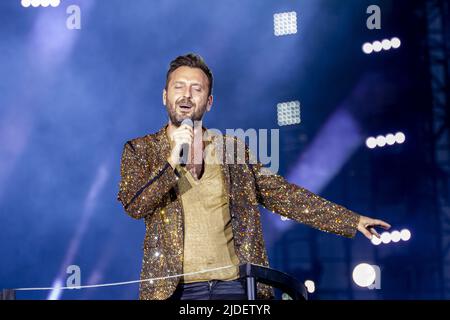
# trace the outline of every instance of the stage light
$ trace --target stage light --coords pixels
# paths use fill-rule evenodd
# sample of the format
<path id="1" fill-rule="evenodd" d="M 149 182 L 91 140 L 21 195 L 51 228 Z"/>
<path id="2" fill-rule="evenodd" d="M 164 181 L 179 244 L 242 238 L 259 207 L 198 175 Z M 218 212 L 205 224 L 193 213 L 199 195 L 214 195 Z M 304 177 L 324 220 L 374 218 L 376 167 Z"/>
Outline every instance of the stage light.
<path id="1" fill-rule="evenodd" d="M 405 241 L 409 241 L 411 237 L 411 232 L 407 229 L 403 229 L 401 232 L 400 230 L 401 240 Z"/>
<path id="2" fill-rule="evenodd" d="M 298 124 L 301 122 L 300 115 L 300 102 L 298 101 L 293 101 L 289 102 L 285 102 L 277 104 L 277 111 L 278 125 L 280 126 L 284 126 Z"/>
<path id="3" fill-rule="evenodd" d="M 389 134 L 387 135 L 386 136 L 386 142 L 388 145 L 392 145 L 396 143 L 396 139 L 394 135 L 393 134 Z"/>
<path id="4" fill-rule="evenodd" d="M 374 283 L 374 282 L 376 278 L 376 272 L 374 268 L 370 265 L 366 263 L 361 263 L 354 268 L 352 276 L 354 281 L 358 286 L 363 287 L 367 287 Z"/>
<path id="5" fill-rule="evenodd" d="M 21 0 L 21 5 L 24 7 L 29 7 L 31 4 L 31 0 Z"/>
<path id="6" fill-rule="evenodd" d="M 391 238 L 391 234 L 389 232 L 385 232 L 381 234 L 381 242 L 385 244 L 386 244 L 390 243 L 392 239 Z"/>
<path id="7" fill-rule="evenodd" d="M 392 242 L 396 243 L 400 241 L 401 239 L 401 233 L 398 231 L 393 231 L 391 234 L 391 236 Z"/>
<path id="8" fill-rule="evenodd" d="M 371 240 L 372 244 L 377 245 L 377 246 L 381 244 L 382 243 L 381 239 L 378 238 L 374 236 L 372 236 Z"/>
<path id="9" fill-rule="evenodd" d="M 399 133 L 396 133 L 395 138 L 396 142 L 400 144 L 404 143 L 406 139 L 405 135 L 401 132 L 397 132 Z"/>
<path id="10" fill-rule="evenodd" d="M 386 39 L 385 39 L 380 43 L 382 44 L 382 48 L 387 51 L 388 50 L 390 50 L 392 46 L 392 44 L 390 40 Z"/>
<path id="11" fill-rule="evenodd" d="M 366 146 L 371 149 L 374 149 L 377 145 L 377 140 L 373 137 L 368 137 L 370 138 L 366 139 Z"/>
<path id="12" fill-rule="evenodd" d="M 296 34 L 297 32 L 297 15 L 295 11 L 291 12 L 289 12 L 277 13 L 273 15 L 274 19 L 274 32 L 275 36 L 280 36 L 292 34 Z"/>
<path id="13" fill-rule="evenodd" d="M 383 136 L 381 135 L 376 138 L 377 144 L 380 147 L 384 147 L 386 144 L 386 138 Z"/>
<path id="14" fill-rule="evenodd" d="M 406 139 L 404 134 L 400 132 L 399 132 L 394 135 L 392 134 L 387 134 L 386 136 L 380 135 L 375 138 L 374 137 L 370 137 L 366 139 L 366 146 L 371 149 L 373 149 L 376 147 L 383 147 L 387 145 L 391 146 L 395 144 L 396 143 L 400 144 L 404 143 Z"/>
<path id="15" fill-rule="evenodd" d="M 307 289 L 308 293 L 314 293 L 315 291 L 315 285 L 314 281 L 310 280 L 306 280 L 304 283 L 304 284 Z"/>
<path id="16" fill-rule="evenodd" d="M 380 41 L 376 41 L 372 43 L 374 52 L 378 52 L 382 51 L 383 47 L 381 42 Z"/>
<path id="17" fill-rule="evenodd" d="M 396 230 L 391 232 L 392 233 L 386 232 L 382 233 L 381 235 L 381 239 L 375 238 L 377 237 L 372 237 L 371 242 L 372 240 L 372 244 L 377 245 L 381 244 L 381 243 L 385 244 L 394 243 L 398 243 L 400 240 L 407 241 L 411 238 L 411 234 L 409 230 L 405 229 L 401 231 L 402 232 Z"/>
<path id="18" fill-rule="evenodd" d="M 50 6 L 54 7 L 58 7 L 60 5 L 61 1 L 59 0 L 21 0 L 21 4 L 22 6 L 27 8 L 31 6 L 35 8 L 40 7 L 38 6 L 46 7 Z"/>
<path id="19" fill-rule="evenodd" d="M 362 48 L 364 53 L 367 54 L 371 54 L 373 51 L 373 47 L 371 43 L 366 43 L 362 46 L 364 47 Z"/>
<path id="20" fill-rule="evenodd" d="M 392 48 L 397 49 L 401 46 L 401 42 L 399 38 L 395 37 L 391 39 L 391 42 Z"/>
<path id="21" fill-rule="evenodd" d="M 387 51 L 391 50 L 392 49 L 397 49 L 401 46 L 401 42 L 399 38 L 395 37 L 390 40 L 389 39 L 385 39 L 381 41 L 375 41 L 371 43 L 368 42 L 363 44 L 363 45 L 362 49 L 365 54 L 369 54 L 381 52 L 382 50 Z"/>

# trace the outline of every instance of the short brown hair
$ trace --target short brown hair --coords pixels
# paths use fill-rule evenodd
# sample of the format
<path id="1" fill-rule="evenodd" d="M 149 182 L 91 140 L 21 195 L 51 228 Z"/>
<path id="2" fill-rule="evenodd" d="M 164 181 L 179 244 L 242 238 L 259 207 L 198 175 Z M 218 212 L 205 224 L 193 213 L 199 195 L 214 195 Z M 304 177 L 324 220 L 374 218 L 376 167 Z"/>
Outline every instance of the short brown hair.
<path id="1" fill-rule="evenodd" d="M 193 68 L 199 68 L 204 72 L 207 77 L 209 81 L 209 91 L 208 95 L 212 95 L 213 81 L 213 76 L 209 68 L 206 64 L 204 60 L 200 55 L 193 53 L 189 53 L 183 56 L 179 56 L 170 62 L 170 66 L 166 76 L 166 82 L 165 89 L 167 90 L 170 74 L 178 68 L 182 66 L 187 66 Z"/>

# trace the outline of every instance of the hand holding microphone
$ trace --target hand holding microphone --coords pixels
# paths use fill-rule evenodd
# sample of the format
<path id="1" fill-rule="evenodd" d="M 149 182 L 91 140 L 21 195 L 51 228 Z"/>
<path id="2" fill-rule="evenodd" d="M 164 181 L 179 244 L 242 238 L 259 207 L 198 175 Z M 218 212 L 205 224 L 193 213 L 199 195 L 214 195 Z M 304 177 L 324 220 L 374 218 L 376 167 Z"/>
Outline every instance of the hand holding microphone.
<path id="1" fill-rule="evenodd" d="M 173 148 L 172 148 L 170 156 L 168 160 L 170 164 L 174 167 L 179 164 L 186 164 L 188 158 L 190 146 L 192 145 L 193 139 L 193 121 L 189 118 L 182 121 L 181 125 L 177 129 L 173 131 L 170 137 L 173 143 Z"/>

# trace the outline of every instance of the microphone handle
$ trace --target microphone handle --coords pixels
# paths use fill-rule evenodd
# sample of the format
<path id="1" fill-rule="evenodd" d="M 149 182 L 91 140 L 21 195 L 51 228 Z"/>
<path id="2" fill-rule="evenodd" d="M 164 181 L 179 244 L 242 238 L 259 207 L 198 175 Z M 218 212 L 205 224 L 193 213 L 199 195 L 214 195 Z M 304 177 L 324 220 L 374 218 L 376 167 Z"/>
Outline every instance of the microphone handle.
<path id="1" fill-rule="evenodd" d="M 189 144 L 185 143 L 186 144 L 183 144 L 181 149 L 180 152 L 180 164 L 182 165 L 186 165 L 188 161 L 189 148 Z"/>
<path id="2" fill-rule="evenodd" d="M 181 149 L 180 152 L 180 164 L 185 165 L 187 164 L 188 160 L 189 148 L 189 144 L 183 144 Z M 194 126 L 192 119 L 188 118 L 182 121 L 181 125 L 185 125 L 185 124 L 191 127 L 195 127 Z"/>

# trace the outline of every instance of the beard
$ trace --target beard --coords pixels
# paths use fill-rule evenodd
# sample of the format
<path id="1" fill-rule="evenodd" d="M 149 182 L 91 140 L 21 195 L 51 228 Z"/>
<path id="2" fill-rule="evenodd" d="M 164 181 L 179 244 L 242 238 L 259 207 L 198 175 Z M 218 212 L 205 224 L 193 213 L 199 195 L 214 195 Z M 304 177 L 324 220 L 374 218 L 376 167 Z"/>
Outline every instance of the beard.
<path id="1" fill-rule="evenodd" d="M 205 112 L 206 108 L 206 104 L 198 108 L 194 103 L 188 100 L 184 99 L 180 99 L 177 103 L 173 104 L 168 101 L 166 107 L 167 112 L 170 120 L 172 124 L 176 126 L 180 126 L 183 120 L 187 119 L 191 119 L 193 121 L 201 121 Z M 177 107 L 183 104 L 188 104 L 192 106 L 192 113 L 186 114 L 181 114 L 177 112 Z"/>

